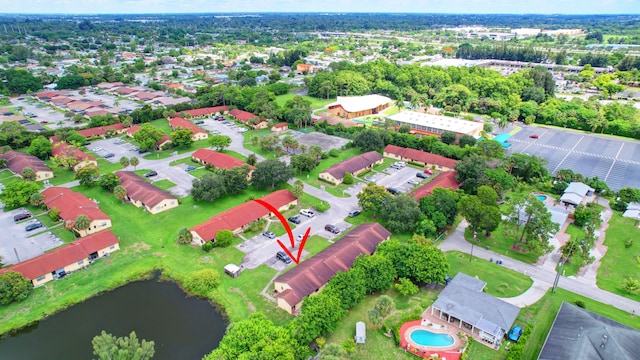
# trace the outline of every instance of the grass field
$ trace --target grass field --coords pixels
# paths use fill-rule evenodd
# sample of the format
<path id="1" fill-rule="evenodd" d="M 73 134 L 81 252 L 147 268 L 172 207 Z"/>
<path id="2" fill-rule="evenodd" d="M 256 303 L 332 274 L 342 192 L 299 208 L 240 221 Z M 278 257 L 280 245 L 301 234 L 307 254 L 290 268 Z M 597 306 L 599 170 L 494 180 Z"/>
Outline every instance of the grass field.
<path id="1" fill-rule="evenodd" d="M 343 190 L 346 190 L 350 186 L 342 184 L 337 186 L 320 180 L 318 177 L 320 173 L 339 162 L 357 155 L 361 152 L 355 148 L 351 148 L 340 153 L 338 157 L 330 157 L 320 161 L 319 165 L 309 173 L 301 174 L 297 175 L 296 177 L 304 182 L 317 188 L 324 186 L 326 191 L 335 196 L 342 197 L 349 197 L 344 195 Z"/>
<path id="2" fill-rule="evenodd" d="M 321 108 L 330 103 L 335 102 L 336 99 L 330 98 L 332 99 L 321 99 L 309 96 L 301 96 L 305 99 L 311 102 L 311 109 L 317 109 Z M 276 96 L 276 102 L 281 108 L 289 100 L 293 99 L 294 97 L 299 95 L 289 93 L 291 94 L 287 94 Z"/>
<path id="3" fill-rule="evenodd" d="M 476 277 L 486 282 L 485 292 L 493 296 L 505 298 L 518 296 L 526 291 L 534 283 L 530 277 L 488 261 L 474 257 L 469 262 L 469 255 L 458 252 L 448 252 L 445 254 L 450 267 L 449 275 L 452 279 L 458 272 L 463 272 L 468 275 Z"/>
<path id="4" fill-rule="evenodd" d="M 640 301 L 640 290 L 636 290 L 635 293 L 629 294 L 623 288 L 625 278 L 630 277 L 640 281 L 640 229 L 636 226 L 636 221 L 632 219 L 622 217 L 619 212 L 614 212 L 613 216 L 609 222 L 609 227 L 607 230 L 604 244 L 608 249 L 605 255 L 601 260 L 601 265 L 598 270 L 597 277 L 597 286 L 603 289 L 632 299 L 636 301 Z M 625 247 L 624 242 L 629 239 L 632 239 L 632 245 L 628 248 Z"/>
<path id="5" fill-rule="evenodd" d="M 166 190 L 175 186 L 177 185 L 167 179 L 163 179 L 152 183 L 152 184 L 161 189 Z"/>
<path id="6" fill-rule="evenodd" d="M 537 261 L 538 257 L 523 251 L 518 251 L 511 248 L 515 239 L 515 234 L 513 226 L 501 223 L 497 229 L 493 231 L 489 237 L 485 237 L 483 233 L 477 234 L 478 241 L 474 242 L 476 246 L 486 247 L 488 246 L 490 250 L 517 260 L 531 264 L 535 263 Z M 470 243 L 473 241 L 473 234 L 469 227 L 467 228 L 464 235 L 466 240 Z"/>
<path id="7" fill-rule="evenodd" d="M 580 240 L 586 238 L 586 231 L 578 227 L 572 223 L 566 228 L 566 233 L 569 234 L 571 239 L 576 239 L 576 238 Z M 563 276 L 575 276 L 578 272 L 580 268 L 576 262 L 572 261 L 564 264 L 563 267 Z"/>

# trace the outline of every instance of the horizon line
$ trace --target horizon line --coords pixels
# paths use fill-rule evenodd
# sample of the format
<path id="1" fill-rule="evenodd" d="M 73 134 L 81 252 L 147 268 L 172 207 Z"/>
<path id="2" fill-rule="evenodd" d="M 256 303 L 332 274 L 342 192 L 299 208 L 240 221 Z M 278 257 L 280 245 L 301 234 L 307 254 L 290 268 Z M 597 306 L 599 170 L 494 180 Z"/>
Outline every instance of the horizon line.
<path id="1" fill-rule="evenodd" d="M 468 15 L 491 16 L 532 16 L 530 15 L 544 16 L 640 16 L 640 12 L 636 13 L 588 13 L 590 14 L 582 13 L 467 13 L 461 12 L 457 13 L 447 12 L 399 12 L 377 11 L 337 11 L 333 12 L 329 11 L 261 11 L 257 12 L 235 11 L 229 11 L 225 12 L 162 12 L 154 13 L 136 12 L 128 13 L 124 12 L 86 13 L 61 13 L 11 12 L 0 12 L 0 16 L 13 15 L 32 15 L 55 16 L 67 16 L 71 15 L 78 16 L 98 16 L 121 15 L 150 15 L 154 16 L 163 15 L 191 15 L 196 14 L 200 15 L 207 14 L 215 14 L 219 15 L 234 14 L 245 14 L 249 15 L 262 14 L 358 14 L 399 14 L 422 15 Z"/>

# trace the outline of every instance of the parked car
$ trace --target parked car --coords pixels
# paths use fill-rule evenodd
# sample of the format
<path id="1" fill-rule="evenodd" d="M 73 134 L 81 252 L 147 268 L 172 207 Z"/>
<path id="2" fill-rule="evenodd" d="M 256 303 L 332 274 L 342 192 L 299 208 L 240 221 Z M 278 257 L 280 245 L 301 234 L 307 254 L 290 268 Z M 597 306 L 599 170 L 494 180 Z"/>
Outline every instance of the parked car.
<path id="1" fill-rule="evenodd" d="M 108 153 L 104 155 L 103 158 L 111 158 L 115 156 L 116 155 L 112 153 Z"/>
<path id="2" fill-rule="evenodd" d="M 194 124 L 199 125 L 204 124 L 204 121 L 202 120 L 198 120 L 197 122 L 196 120 Z"/>
<path id="3" fill-rule="evenodd" d="M 270 239 L 274 239 L 276 236 L 276 234 L 270 231 L 266 231 L 262 233 L 262 235 Z"/>
<path id="4" fill-rule="evenodd" d="M 359 210 L 354 210 L 350 211 L 348 215 L 349 217 L 353 217 L 357 216 L 362 212 Z"/>
<path id="5" fill-rule="evenodd" d="M 196 169 L 196 167 L 194 166 L 187 166 L 185 169 L 186 172 L 190 172 Z"/>
<path id="6" fill-rule="evenodd" d="M 409 181 L 408 179 L 408 183 L 412 185 L 416 185 L 420 183 L 420 182 L 414 179 L 410 179 Z"/>
<path id="7" fill-rule="evenodd" d="M 426 179 L 430 177 L 430 175 L 423 172 L 418 172 L 417 171 L 416 176 L 423 179 Z"/>
<path id="8" fill-rule="evenodd" d="M 137 149 L 138 154 L 143 154 L 148 152 L 148 150 L 142 149 Z"/>
<path id="9" fill-rule="evenodd" d="M 278 251 L 276 255 L 276 259 L 279 260 L 283 261 L 286 264 L 290 264 L 292 261 L 290 257 L 284 252 L 282 251 Z"/>
<path id="10" fill-rule="evenodd" d="M 300 212 L 300 214 L 308 217 L 311 218 L 315 216 L 315 213 L 309 209 L 302 209 Z"/>
<path id="11" fill-rule="evenodd" d="M 400 190 L 397 189 L 392 187 L 387 187 L 386 190 L 393 195 L 397 195 L 400 194 Z"/>
<path id="12" fill-rule="evenodd" d="M 508 335 L 508 338 L 513 341 L 516 342 L 517 342 L 523 332 L 523 330 L 520 326 L 516 325 L 511 329 L 511 330 Z"/>
<path id="13" fill-rule="evenodd" d="M 26 232 L 27 231 L 31 231 L 36 229 L 44 227 L 43 226 L 43 224 L 39 222 L 31 224 L 30 224 L 25 227 Z"/>
<path id="14" fill-rule="evenodd" d="M 14 222 L 17 222 L 22 221 L 28 219 L 32 217 L 32 214 L 28 213 L 23 213 L 14 216 Z"/>
<path id="15" fill-rule="evenodd" d="M 298 234 L 296 237 L 295 241 L 297 242 L 301 242 L 304 236 L 303 234 Z"/>
<path id="16" fill-rule="evenodd" d="M 406 163 L 402 161 L 398 162 L 395 162 L 395 163 L 391 165 L 391 168 L 397 169 L 401 169 L 405 167 L 406 167 Z"/>
<path id="17" fill-rule="evenodd" d="M 338 234 L 340 231 L 338 227 L 336 226 L 331 224 L 327 224 L 326 226 L 325 224 L 325 230 L 330 232 L 334 234 Z"/>
<path id="18" fill-rule="evenodd" d="M 151 171 L 145 174 L 143 175 L 148 178 L 151 177 L 157 176 L 159 174 L 155 171 Z"/>
<path id="19" fill-rule="evenodd" d="M 425 169 L 424 172 L 426 174 L 433 175 L 433 171 L 429 169 Z"/>
<path id="20" fill-rule="evenodd" d="M 539 137 L 537 134 L 533 134 L 529 136 L 529 138 L 536 139 L 540 138 Z"/>
<path id="21" fill-rule="evenodd" d="M 243 133 L 248 131 L 248 129 L 244 128 L 239 128 L 238 131 L 239 133 Z"/>
<path id="22" fill-rule="evenodd" d="M 370 182 L 375 182 L 375 178 L 372 176 L 365 176 L 364 179 L 365 181 Z"/>
<path id="23" fill-rule="evenodd" d="M 300 224 L 301 222 L 301 220 L 299 216 L 293 216 L 288 218 L 288 221 L 295 224 Z"/>

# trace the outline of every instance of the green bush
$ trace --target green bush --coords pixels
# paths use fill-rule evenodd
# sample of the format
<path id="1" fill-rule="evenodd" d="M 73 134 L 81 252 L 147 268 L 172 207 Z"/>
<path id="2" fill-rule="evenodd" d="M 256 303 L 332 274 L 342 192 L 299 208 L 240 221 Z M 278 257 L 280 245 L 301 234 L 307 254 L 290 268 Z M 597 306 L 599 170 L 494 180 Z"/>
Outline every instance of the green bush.
<path id="1" fill-rule="evenodd" d="M 633 240 L 631 239 L 627 239 L 624 244 L 625 248 L 630 248 L 632 246 Z"/>
<path id="2" fill-rule="evenodd" d="M 332 157 L 337 157 L 341 154 L 340 153 L 337 149 L 332 149 L 329 151 L 329 155 Z"/>
<path id="3" fill-rule="evenodd" d="M 522 334 L 517 343 L 511 345 L 509 352 L 505 360 L 517 360 L 522 359 L 527 340 L 531 333 L 531 324 L 528 324 L 525 328 Z"/>
<path id="4" fill-rule="evenodd" d="M 209 241 L 202 245 L 202 250 L 205 252 L 210 252 L 213 248 L 214 247 L 213 242 Z"/>
<path id="5" fill-rule="evenodd" d="M 53 221 L 57 221 L 60 219 L 59 214 L 60 214 L 60 210 L 58 208 L 54 207 L 49 211 L 48 215 Z"/>
<path id="6" fill-rule="evenodd" d="M 346 185 L 351 185 L 354 183 L 354 179 L 352 174 L 348 172 L 346 172 L 343 178 L 343 183 Z"/>
<path id="7" fill-rule="evenodd" d="M 314 207 L 319 212 L 323 213 L 330 209 L 330 204 L 327 202 L 322 202 Z"/>
<path id="8" fill-rule="evenodd" d="M 229 246 L 232 242 L 233 237 L 233 233 L 229 230 L 224 229 L 226 230 L 220 230 L 216 233 L 214 246 L 219 247 L 225 247 Z"/>
<path id="9" fill-rule="evenodd" d="M 586 308 L 586 306 L 584 302 L 580 300 L 576 300 L 575 302 L 574 300 L 574 304 L 579 307 L 582 308 Z"/>
<path id="10" fill-rule="evenodd" d="M 214 289 L 219 285 L 220 281 L 220 277 L 219 273 L 212 269 L 204 269 L 192 273 L 188 275 L 184 283 L 185 289 L 191 293 L 201 296 L 206 296 Z"/>
<path id="11" fill-rule="evenodd" d="M 321 159 L 328 159 L 329 157 L 329 153 L 327 152 L 323 152 L 321 155 Z"/>

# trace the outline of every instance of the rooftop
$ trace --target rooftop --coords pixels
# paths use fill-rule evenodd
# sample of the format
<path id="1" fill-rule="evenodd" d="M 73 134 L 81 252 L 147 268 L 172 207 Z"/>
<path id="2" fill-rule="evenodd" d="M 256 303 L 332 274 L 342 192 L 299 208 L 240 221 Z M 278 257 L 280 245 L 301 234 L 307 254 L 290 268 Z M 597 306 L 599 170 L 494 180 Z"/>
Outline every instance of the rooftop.
<path id="1" fill-rule="evenodd" d="M 372 151 L 356 156 L 340 162 L 332 166 L 328 169 L 324 171 L 328 173 L 337 179 L 342 179 L 347 172 L 352 173 L 352 174 L 369 166 L 383 159 L 382 155 L 375 151 Z"/>
<path id="2" fill-rule="evenodd" d="M 135 201 L 139 201 L 151 208 L 154 207 L 166 199 L 177 200 L 174 196 L 150 183 L 138 175 L 134 172 L 126 171 L 117 171 L 116 174 L 120 180 L 120 184 L 127 190 L 127 197 Z"/>
<path id="3" fill-rule="evenodd" d="M 345 110 L 349 112 L 355 112 L 373 109 L 380 106 L 385 105 L 393 101 L 389 98 L 381 95 L 373 94 L 374 95 L 356 96 L 348 97 L 338 96 L 336 102 L 328 105 L 328 107 L 341 106 Z"/>
<path id="4" fill-rule="evenodd" d="M 450 131 L 458 133 L 468 133 L 478 129 L 483 130 L 483 123 L 476 122 L 445 116 L 436 115 L 406 110 L 389 117 L 388 118 L 394 121 L 422 126 L 429 128 L 440 129 L 444 131 Z"/>

